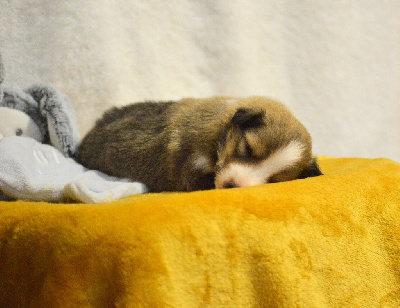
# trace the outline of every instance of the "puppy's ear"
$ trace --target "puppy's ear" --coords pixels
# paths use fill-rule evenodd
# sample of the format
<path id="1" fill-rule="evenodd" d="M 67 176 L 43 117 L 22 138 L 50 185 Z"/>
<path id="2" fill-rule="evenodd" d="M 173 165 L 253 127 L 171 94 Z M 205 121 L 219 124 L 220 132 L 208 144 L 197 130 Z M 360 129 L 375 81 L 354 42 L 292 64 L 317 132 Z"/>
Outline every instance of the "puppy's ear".
<path id="1" fill-rule="evenodd" d="M 315 158 L 313 158 L 312 161 L 311 165 L 307 168 L 303 170 L 299 176 L 299 179 L 304 179 L 309 177 L 313 177 L 323 175 L 319 167 Z"/>
<path id="2" fill-rule="evenodd" d="M 264 112 L 262 111 L 258 111 L 247 108 L 239 108 L 236 112 L 232 118 L 231 122 L 235 125 L 240 127 L 241 129 L 254 128 L 261 126 L 263 124 Z"/>

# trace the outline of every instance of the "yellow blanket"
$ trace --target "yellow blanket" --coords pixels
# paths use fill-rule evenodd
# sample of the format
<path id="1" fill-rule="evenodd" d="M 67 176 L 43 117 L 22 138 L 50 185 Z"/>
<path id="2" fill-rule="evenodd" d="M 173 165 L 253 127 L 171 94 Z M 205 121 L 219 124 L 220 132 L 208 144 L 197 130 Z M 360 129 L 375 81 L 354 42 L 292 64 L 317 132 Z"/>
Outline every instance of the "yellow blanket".
<path id="1" fill-rule="evenodd" d="M 325 176 L 283 183 L 246 188 L 188 193 L 147 194 L 101 205 L 0 202 L 0 307 L 294 307 L 400 307 L 400 165 L 390 160 L 320 158 L 320 164 Z"/>

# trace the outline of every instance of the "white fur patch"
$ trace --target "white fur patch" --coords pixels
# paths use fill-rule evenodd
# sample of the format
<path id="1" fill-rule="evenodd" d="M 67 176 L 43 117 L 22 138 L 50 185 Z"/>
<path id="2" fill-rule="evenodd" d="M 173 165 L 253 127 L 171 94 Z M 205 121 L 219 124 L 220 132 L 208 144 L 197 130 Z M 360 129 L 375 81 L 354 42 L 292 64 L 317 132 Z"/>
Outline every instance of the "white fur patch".
<path id="1" fill-rule="evenodd" d="M 233 163 L 229 164 L 216 175 L 216 180 L 215 182 L 216 188 L 223 188 L 228 183 L 233 183 L 238 187 L 253 186 L 267 183 L 269 178 L 275 174 L 284 170 L 294 165 L 301 160 L 305 148 L 303 144 L 297 141 L 292 141 L 286 146 L 279 149 L 263 161 L 257 164 L 241 163 Z"/>
<path id="2" fill-rule="evenodd" d="M 195 169 L 205 172 L 205 173 L 213 171 L 212 170 L 212 165 L 210 159 L 206 155 L 200 154 L 196 154 L 194 157 L 193 161 L 193 165 Z"/>

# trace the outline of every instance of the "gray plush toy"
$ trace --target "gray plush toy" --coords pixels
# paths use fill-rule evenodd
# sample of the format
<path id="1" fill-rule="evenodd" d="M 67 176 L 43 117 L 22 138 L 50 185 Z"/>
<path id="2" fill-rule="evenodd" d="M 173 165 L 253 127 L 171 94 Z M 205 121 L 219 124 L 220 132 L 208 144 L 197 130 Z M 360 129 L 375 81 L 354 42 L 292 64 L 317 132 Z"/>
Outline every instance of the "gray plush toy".
<path id="1" fill-rule="evenodd" d="M 146 192 L 146 187 L 140 183 L 108 176 L 100 172 L 89 170 L 72 160 L 80 140 L 73 107 L 66 96 L 50 86 L 36 85 L 23 90 L 3 87 L 4 69 L 0 55 L 0 200 L 19 199 L 34 201 L 53 201 L 58 202 L 72 199 L 80 202 L 93 203 L 105 202 Z"/>
<path id="2" fill-rule="evenodd" d="M 21 136 L 27 134 L 31 137 L 43 143 L 52 145 L 68 157 L 73 156 L 79 142 L 80 138 L 73 108 L 67 97 L 52 87 L 43 85 L 35 85 L 24 90 L 13 88 L 3 88 L 2 83 L 4 79 L 4 67 L 2 63 L 0 54 L 0 116 L 2 119 L 0 129 L 0 134 L 11 134 L 10 129 L 14 129 L 15 123 L 20 121 L 20 127 L 15 127 L 15 134 Z M 21 118 L 26 115 L 29 117 L 30 121 Z M 7 117 L 1 115 L 7 112 Z M 14 116 L 9 116 L 11 112 Z"/>

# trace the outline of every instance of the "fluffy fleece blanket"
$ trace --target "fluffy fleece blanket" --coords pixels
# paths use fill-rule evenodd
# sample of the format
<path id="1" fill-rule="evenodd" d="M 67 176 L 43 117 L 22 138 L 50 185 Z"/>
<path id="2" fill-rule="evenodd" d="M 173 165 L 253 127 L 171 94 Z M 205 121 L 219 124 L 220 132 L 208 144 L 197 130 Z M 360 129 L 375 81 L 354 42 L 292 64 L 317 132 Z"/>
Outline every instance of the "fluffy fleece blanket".
<path id="1" fill-rule="evenodd" d="M 0 307 L 157 307 L 392 307 L 400 306 L 400 165 L 389 160 L 320 158 L 320 164 L 325 175 L 317 178 L 246 188 L 188 193 L 147 194 L 99 205 L 34 203 L 30 202 L 0 202 Z"/>

